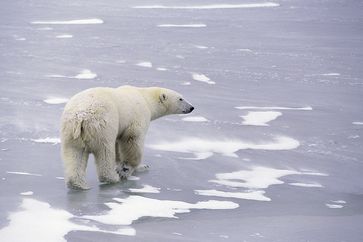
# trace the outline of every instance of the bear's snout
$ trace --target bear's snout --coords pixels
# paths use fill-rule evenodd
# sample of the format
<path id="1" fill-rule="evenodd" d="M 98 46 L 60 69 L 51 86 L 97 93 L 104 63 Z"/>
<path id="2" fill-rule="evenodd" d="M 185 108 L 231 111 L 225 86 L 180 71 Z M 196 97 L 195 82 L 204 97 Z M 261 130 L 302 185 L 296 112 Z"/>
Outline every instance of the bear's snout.
<path id="1" fill-rule="evenodd" d="M 183 111 L 183 113 L 187 114 L 192 112 L 194 109 L 194 107 L 192 106 Z"/>

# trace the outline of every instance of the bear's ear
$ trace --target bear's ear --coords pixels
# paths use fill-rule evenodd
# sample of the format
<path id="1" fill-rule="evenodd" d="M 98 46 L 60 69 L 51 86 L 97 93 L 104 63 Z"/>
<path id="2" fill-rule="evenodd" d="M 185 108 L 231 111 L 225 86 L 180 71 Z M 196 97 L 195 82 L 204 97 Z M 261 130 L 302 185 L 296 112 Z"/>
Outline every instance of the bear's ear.
<path id="1" fill-rule="evenodd" d="M 167 99 L 167 97 L 165 93 L 161 93 L 159 97 L 161 103 L 164 103 Z"/>

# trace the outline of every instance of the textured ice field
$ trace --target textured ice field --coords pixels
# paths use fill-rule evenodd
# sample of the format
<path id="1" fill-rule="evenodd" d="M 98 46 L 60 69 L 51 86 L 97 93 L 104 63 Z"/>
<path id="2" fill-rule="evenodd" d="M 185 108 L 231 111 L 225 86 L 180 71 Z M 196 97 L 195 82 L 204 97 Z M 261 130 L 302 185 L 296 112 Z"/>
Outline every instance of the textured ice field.
<path id="1" fill-rule="evenodd" d="M 326 242 L 361 242 L 363 237 L 361 226 L 363 219 L 363 108 L 363 55 L 362 4 L 358 1 L 289 0 L 283 1 L 147 1 L 39 1 L 33 2 L 16 0 L 3 2 L 0 9 L 0 233 L 0 241 L 154 241 L 167 242 L 171 241 Z M 149 171 L 139 172 L 116 185 L 98 184 L 93 156 L 88 163 L 87 180 L 92 189 L 85 191 L 69 191 L 64 184 L 59 135 L 60 117 L 66 103 L 74 94 L 87 88 L 102 86 L 116 87 L 121 85 L 160 86 L 179 91 L 196 108 L 191 114 L 164 117 L 151 123 L 145 145 L 143 163 L 150 165 Z"/>

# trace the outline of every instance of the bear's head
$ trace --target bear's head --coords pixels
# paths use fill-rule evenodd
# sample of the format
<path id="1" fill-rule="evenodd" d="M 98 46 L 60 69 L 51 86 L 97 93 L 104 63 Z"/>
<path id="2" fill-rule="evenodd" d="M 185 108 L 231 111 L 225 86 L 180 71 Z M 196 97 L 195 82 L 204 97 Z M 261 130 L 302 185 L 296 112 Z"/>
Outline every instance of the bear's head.
<path id="1" fill-rule="evenodd" d="M 172 90 L 164 88 L 160 88 L 159 98 L 159 102 L 166 110 L 166 115 L 171 114 L 186 114 L 191 112 L 195 109 L 194 108 L 189 102 L 185 100 L 181 94 Z"/>

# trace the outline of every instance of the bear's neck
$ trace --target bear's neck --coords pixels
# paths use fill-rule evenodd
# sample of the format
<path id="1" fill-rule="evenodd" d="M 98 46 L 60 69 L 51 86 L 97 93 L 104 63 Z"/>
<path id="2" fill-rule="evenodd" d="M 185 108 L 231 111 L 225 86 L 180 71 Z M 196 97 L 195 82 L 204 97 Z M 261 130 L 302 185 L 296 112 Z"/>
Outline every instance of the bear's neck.
<path id="1" fill-rule="evenodd" d="M 149 108 L 151 117 L 150 116 L 151 121 L 159 118 L 164 116 L 168 114 L 166 106 L 160 103 L 159 92 L 154 88 L 146 88 L 142 90 L 143 97 L 144 97 Z"/>

